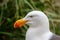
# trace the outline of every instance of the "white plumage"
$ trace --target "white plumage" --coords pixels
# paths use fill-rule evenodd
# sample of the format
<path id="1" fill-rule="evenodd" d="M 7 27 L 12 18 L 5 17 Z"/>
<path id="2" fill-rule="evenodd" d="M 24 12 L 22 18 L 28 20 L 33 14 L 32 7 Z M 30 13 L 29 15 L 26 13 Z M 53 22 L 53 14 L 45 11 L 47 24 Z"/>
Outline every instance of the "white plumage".
<path id="1" fill-rule="evenodd" d="M 27 20 L 29 20 L 29 22 L 25 23 L 29 25 L 29 28 L 26 33 L 26 40 L 49 40 L 52 35 L 52 34 L 49 30 L 49 22 L 47 17 L 43 12 L 39 11 L 31 11 L 33 12 L 29 12 L 24 19 Z"/>
<path id="2" fill-rule="evenodd" d="M 29 20 L 26 24 L 30 25 L 29 26 L 29 27 L 26 33 L 26 40 L 60 40 L 60 38 L 56 37 L 56 35 L 54 35 L 54 34 L 50 32 L 49 27 L 49 22 L 48 18 L 43 12 L 39 11 L 31 11 L 33 12 L 29 12 L 24 18 L 25 20 Z M 59 39 L 56 39 L 57 38 Z"/>

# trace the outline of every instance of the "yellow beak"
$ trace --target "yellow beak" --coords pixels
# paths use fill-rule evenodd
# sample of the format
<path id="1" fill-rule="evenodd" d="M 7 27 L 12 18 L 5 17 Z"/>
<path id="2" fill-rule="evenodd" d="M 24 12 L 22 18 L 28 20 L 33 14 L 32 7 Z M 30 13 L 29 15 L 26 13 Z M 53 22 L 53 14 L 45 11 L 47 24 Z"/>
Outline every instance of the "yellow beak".
<path id="1" fill-rule="evenodd" d="M 21 28 L 24 24 L 25 26 L 25 24 L 27 21 L 28 20 L 20 19 L 18 20 L 14 23 L 14 28 Z"/>

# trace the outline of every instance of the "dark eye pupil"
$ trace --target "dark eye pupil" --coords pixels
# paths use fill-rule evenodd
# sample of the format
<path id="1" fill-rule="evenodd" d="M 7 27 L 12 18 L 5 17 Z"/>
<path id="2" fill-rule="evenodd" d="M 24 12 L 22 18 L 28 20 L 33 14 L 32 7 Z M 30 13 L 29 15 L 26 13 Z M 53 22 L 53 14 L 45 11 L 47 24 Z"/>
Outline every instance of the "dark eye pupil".
<path id="1" fill-rule="evenodd" d="M 34 16 L 29 16 L 32 18 Z"/>

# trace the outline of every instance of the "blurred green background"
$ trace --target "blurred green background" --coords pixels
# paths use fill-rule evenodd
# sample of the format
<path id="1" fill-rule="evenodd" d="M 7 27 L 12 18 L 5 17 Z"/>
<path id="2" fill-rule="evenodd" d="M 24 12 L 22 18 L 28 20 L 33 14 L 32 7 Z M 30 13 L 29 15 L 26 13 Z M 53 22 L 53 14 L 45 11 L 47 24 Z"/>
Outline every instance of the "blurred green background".
<path id="1" fill-rule="evenodd" d="M 14 29 L 13 25 L 14 27 L 14 22 L 18 19 L 22 18 L 29 12 L 33 10 L 40 10 L 44 12 L 48 17 L 50 22 L 50 30 L 54 33 L 58 35 L 60 35 L 60 0 L 0 0 L 0 40 L 25 40 L 25 35 L 28 28 L 28 25 L 24 26 L 23 28 L 15 29 Z"/>

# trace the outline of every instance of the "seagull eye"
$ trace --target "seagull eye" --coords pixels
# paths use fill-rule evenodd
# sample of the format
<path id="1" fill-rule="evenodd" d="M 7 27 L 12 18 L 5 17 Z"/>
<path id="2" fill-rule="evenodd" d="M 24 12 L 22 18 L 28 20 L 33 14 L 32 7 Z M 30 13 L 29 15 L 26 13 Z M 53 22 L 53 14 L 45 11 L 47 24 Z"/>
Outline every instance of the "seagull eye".
<path id="1" fill-rule="evenodd" d="M 29 16 L 31 18 L 34 16 Z"/>

